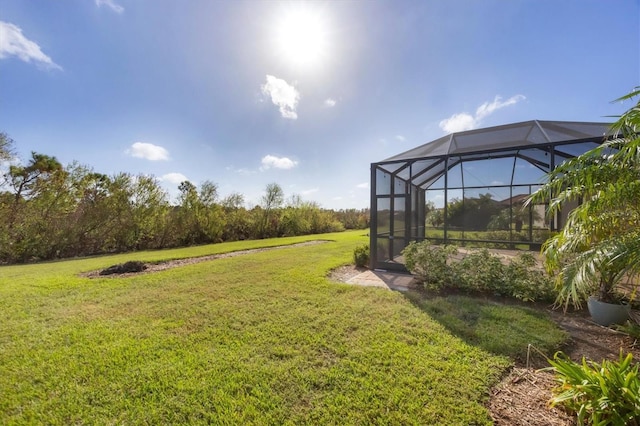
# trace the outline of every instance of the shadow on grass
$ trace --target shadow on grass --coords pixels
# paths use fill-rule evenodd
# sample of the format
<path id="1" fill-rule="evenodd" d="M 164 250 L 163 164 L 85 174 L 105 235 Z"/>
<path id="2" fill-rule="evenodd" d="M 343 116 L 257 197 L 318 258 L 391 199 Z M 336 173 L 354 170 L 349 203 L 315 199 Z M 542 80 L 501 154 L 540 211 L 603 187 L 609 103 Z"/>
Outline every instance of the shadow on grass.
<path id="1" fill-rule="evenodd" d="M 520 363 L 526 362 L 529 344 L 533 346 L 549 357 L 565 343 L 568 336 L 544 311 L 514 303 L 502 302 L 484 297 L 458 294 L 448 295 L 435 295 L 417 290 L 403 293 L 413 304 L 428 314 L 453 334 L 469 344 L 483 349 L 491 353 L 508 357 Z M 546 361 L 542 356 L 536 354 L 536 364 Z"/>

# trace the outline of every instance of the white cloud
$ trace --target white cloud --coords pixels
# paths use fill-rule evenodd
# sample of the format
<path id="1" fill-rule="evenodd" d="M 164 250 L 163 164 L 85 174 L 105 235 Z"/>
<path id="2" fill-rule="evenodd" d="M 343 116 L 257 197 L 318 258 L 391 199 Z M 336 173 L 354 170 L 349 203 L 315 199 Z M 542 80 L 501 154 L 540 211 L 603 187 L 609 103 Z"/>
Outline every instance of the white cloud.
<path id="1" fill-rule="evenodd" d="M 400 142 L 402 142 L 406 141 L 406 138 L 404 136 L 400 135 L 396 135 L 395 138 L 397 140 Z"/>
<path id="2" fill-rule="evenodd" d="M 97 7 L 105 6 L 109 8 L 113 11 L 119 14 L 123 13 L 125 8 L 118 4 L 113 0 L 95 0 L 95 3 Z"/>
<path id="3" fill-rule="evenodd" d="M 133 157 L 146 159 L 150 161 L 165 161 L 169 160 L 169 152 L 164 148 L 160 146 L 149 143 L 141 142 L 136 142 L 131 145 L 131 148 L 125 151 L 125 153 Z"/>
<path id="4" fill-rule="evenodd" d="M 453 114 L 450 118 L 440 121 L 439 125 L 441 129 L 447 133 L 451 133 L 463 131 L 468 130 L 475 128 L 477 124 L 475 118 L 467 113 L 461 113 L 457 114 Z"/>
<path id="5" fill-rule="evenodd" d="M 357 184 L 356 187 L 360 189 L 368 189 L 369 187 L 369 182 L 362 182 L 364 183 Z"/>
<path id="6" fill-rule="evenodd" d="M 287 170 L 291 169 L 297 166 L 298 162 L 290 159 L 286 157 L 278 157 L 271 155 L 267 155 L 260 160 L 262 165 L 259 169 L 263 171 L 272 168 L 282 169 Z"/>
<path id="7" fill-rule="evenodd" d="M 226 167 L 226 170 L 243 175 L 251 175 L 257 173 L 257 171 L 256 170 L 252 170 L 245 168 L 236 168 L 233 166 L 230 166 Z"/>
<path id="8" fill-rule="evenodd" d="M 513 105 L 520 101 L 525 100 L 525 96 L 519 94 L 514 96 L 513 96 L 505 101 L 504 102 L 500 96 L 495 97 L 493 103 L 486 102 L 479 107 L 476 111 L 476 119 L 481 120 L 485 117 L 491 114 L 497 110 L 507 106 Z"/>
<path id="9" fill-rule="evenodd" d="M 25 37 L 22 33 L 22 29 L 11 23 L 0 21 L 0 59 L 4 59 L 12 56 L 16 56 L 23 61 L 29 63 L 33 61 L 45 67 L 62 70 L 62 68 L 53 61 L 50 57 L 43 53 L 39 45 Z"/>
<path id="10" fill-rule="evenodd" d="M 282 117 L 292 119 L 297 119 L 297 114 L 296 110 L 298 102 L 300 98 L 300 94 L 294 86 L 288 84 L 285 80 L 279 79 L 271 75 L 266 75 L 266 83 L 261 86 L 262 93 L 266 96 L 269 96 L 273 104 L 279 107 Z"/>
<path id="11" fill-rule="evenodd" d="M 188 180 L 188 178 L 184 175 L 180 173 L 174 172 L 166 174 L 165 174 L 160 177 L 160 180 L 164 182 L 168 182 L 177 185 L 183 182 Z"/>
<path id="12" fill-rule="evenodd" d="M 325 100 L 324 103 L 325 106 L 330 108 L 335 106 L 336 104 L 336 100 L 332 99 L 333 98 L 329 98 Z"/>
<path id="13" fill-rule="evenodd" d="M 478 107 L 474 116 L 473 116 L 466 112 L 455 114 L 448 118 L 440 121 L 439 125 L 441 129 L 447 133 L 451 133 L 474 129 L 480 125 L 483 119 L 492 114 L 496 111 L 502 108 L 513 105 L 527 98 L 525 96 L 518 94 L 504 101 L 500 96 L 496 96 L 492 102 L 486 102 Z"/>

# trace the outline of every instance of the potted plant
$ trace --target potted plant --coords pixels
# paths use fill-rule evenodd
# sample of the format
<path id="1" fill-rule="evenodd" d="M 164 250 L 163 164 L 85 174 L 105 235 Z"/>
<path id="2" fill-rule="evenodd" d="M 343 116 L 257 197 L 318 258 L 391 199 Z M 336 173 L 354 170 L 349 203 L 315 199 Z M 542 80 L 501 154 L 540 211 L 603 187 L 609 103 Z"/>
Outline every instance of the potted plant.
<path id="1" fill-rule="evenodd" d="M 631 306 L 630 299 L 626 299 L 622 294 L 616 292 L 616 286 L 621 280 L 624 269 L 606 268 L 598 273 L 599 279 L 597 291 L 587 298 L 587 303 L 588 309 L 594 322 L 604 326 L 609 326 L 615 324 L 623 324 L 628 320 Z"/>
<path id="2" fill-rule="evenodd" d="M 546 183 L 528 199 L 527 203 L 549 203 L 549 215 L 555 215 L 576 202 L 578 206 L 571 211 L 562 230 L 543 244 L 546 269 L 556 277 L 558 294 L 556 302 L 567 308 L 570 303 L 579 308 L 585 300 L 591 309 L 602 307 L 604 303 L 618 305 L 623 312 L 621 317 L 614 319 L 593 318 L 609 326 L 612 322 L 624 321 L 628 317 L 629 305 L 620 302 L 620 287 L 623 277 L 634 278 L 640 270 L 640 154 L 640 101 L 625 112 L 611 128 L 612 138 L 603 142 L 600 146 L 561 164 L 549 173 Z M 640 87 L 616 101 L 628 100 L 640 95 Z"/>
<path id="3" fill-rule="evenodd" d="M 612 251 L 602 249 L 604 245 L 593 241 L 588 249 L 575 244 L 577 238 L 568 231 L 564 231 L 548 240 L 543 246 L 543 252 L 545 256 L 545 265 L 550 273 L 557 278 L 556 284 L 557 294 L 556 305 L 564 305 L 565 311 L 570 303 L 575 308 L 581 308 L 583 302 L 587 300 L 587 306 L 594 322 L 604 326 L 609 326 L 615 324 L 622 324 L 628 319 L 632 300 L 636 291 L 629 291 L 630 286 L 621 284 L 629 284 L 633 279 L 633 265 L 629 263 L 629 259 L 623 256 L 612 255 Z M 572 232 L 580 232 L 580 226 L 576 223 Z M 569 220 L 567 227 L 573 221 Z M 623 286 L 627 292 L 622 291 Z"/>

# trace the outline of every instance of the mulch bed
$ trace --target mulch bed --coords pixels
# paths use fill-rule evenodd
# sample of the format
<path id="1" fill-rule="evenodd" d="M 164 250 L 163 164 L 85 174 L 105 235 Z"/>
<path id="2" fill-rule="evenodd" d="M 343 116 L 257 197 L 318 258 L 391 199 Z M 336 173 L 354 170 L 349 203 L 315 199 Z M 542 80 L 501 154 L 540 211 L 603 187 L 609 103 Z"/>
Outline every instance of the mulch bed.
<path id="1" fill-rule="evenodd" d="M 558 408 L 550 408 L 548 402 L 552 396 L 551 390 L 555 385 L 554 377 L 551 372 L 539 369 L 548 365 L 542 356 L 538 354 L 533 367 L 515 366 L 500 383 L 492 389 L 488 406 L 495 425 L 503 426 L 512 425 L 576 425 L 575 418 Z M 599 363 L 604 359 L 617 360 L 621 350 L 632 353 L 635 360 L 640 360 L 640 343 L 626 335 L 615 330 L 598 325 L 592 322 L 585 312 L 572 312 L 564 314 L 557 311 L 548 311 L 552 319 L 571 336 L 562 351 L 575 361 L 581 361 L 582 357 Z"/>

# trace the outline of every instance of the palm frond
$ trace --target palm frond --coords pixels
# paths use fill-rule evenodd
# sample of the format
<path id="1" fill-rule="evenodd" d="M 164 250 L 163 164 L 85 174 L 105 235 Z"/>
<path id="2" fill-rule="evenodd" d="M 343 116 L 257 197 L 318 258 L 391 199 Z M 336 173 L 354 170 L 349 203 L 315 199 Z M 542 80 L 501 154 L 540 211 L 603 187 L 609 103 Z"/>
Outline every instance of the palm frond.
<path id="1" fill-rule="evenodd" d="M 555 304 L 563 305 L 565 309 L 571 304 L 578 308 L 588 295 L 597 290 L 603 293 L 609 291 L 624 275 L 640 275 L 640 102 L 639 101 L 622 115 L 612 127 L 614 138 L 583 154 L 562 163 L 549 174 L 546 183 L 530 196 L 525 205 L 533 203 L 549 203 L 549 215 L 559 212 L 570 202 L 579 201 L 579 206 L 572 210 L 563 229 L 543 245 L 546 269 L 557 277 L 558 297 Z M 628 94 L 616 101 L 630 100 L 640 95 L 640 85 Z"/>

